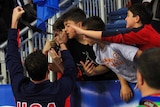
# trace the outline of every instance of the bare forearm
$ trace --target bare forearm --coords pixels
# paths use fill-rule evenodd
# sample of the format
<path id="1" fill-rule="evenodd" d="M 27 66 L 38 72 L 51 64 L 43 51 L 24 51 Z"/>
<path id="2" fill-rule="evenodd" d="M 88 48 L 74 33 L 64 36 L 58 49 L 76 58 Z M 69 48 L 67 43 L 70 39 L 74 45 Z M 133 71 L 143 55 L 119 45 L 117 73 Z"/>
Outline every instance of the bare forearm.
<path id="1" fill-rule="evenodd" d="M 11 28 L 13 29 L 17 29 L 18 21 L 12 20 Z"/>
<path id="2" fill-rule="evenodd" d="M 87 30 L 83 30 L 83 34 L 91 38 L 97 39 L 101 40 L 102 31 L 97 31 Z"/>
<path id="3" fill-rule="evenodd" d="M 117 76 L 120 82 L 121 86 L 123 86 L 126 85 L 124 86 L 128 85 L 128 83 L 124 78 L 117 74 Z"/>
<path id="4" fill-rule="evenodd" d="M 96 76 L 97 75 L 103 74 L 110 71 L 110 69 L 108 67 L 100 65 L 98 65 L 95 69 L 94 71 Z"/>

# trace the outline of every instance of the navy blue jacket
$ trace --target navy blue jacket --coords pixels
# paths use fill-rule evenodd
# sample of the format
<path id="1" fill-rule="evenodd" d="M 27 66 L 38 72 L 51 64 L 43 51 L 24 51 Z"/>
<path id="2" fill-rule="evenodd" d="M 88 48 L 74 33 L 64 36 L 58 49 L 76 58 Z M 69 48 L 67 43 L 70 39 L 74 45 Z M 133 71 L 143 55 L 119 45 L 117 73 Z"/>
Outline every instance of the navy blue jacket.
<path id="1" fill-rule="evenodd" d="M 72 57 L 69 51 L 67 50 L 61 51 L 62 58 L 64 66 L 64 73 L 62 76 L 62 78 L 53 82 L 51 82 L 48 80 L 38 84 L 34 84 L 28 77 L 24 76 L 24 70 L 21 61 L 20 54 L 17 41 L 17 35 L 18 30 L 16 29 L 10 29 L 9 32 L 8 36 L 7 55 L 6 59 L 7 67 L 9 71 L 10 75 L 12 88 L 16 102 L 17 107 L 60 107 L 64 107 L 65 100 L 71 93 L 75 85 L 77 70 L 75 66 L 75 62 L 74 62 Z"/>

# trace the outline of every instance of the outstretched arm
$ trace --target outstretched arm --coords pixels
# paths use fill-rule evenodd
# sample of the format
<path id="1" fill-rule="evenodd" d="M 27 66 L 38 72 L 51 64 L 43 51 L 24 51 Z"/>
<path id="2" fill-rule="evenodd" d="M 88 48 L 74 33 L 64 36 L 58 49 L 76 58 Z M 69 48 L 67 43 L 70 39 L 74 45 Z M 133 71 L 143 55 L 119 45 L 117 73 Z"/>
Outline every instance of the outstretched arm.
<path id="1" fill-rule="evenodd" d="M 68 25 L 71 27 L 75 30 L 77 34 L 82 35 L 86 35 L 88 37 L 95 39 L 101 40 L 102 31 L 97 31 L 89 30 L 85 30 L 73 25 Z"/>

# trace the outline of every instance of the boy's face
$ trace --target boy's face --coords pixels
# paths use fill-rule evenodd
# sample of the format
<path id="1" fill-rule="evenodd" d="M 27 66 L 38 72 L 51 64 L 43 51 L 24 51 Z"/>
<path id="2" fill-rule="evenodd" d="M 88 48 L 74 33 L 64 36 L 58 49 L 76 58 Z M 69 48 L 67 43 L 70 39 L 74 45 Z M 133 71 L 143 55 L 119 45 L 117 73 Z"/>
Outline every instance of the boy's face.
<path id="1" fill-rule="evenodd" d="M 133 17 L 133 13 L 130 11 L 128 11 L 127 17 L 125 19 L 127 23 L 126 26 L 126 28 L 131 28 L 129 29 L 135 28 L 135 24 L 138 23 L 136 21 L 136 17 Z"/>
<path id="2" fill-rule="evenodd" d="M 70 24 L 77 26 L 78 26 L 78 23 L 73 22 L 75 21 L 68 20 L 66 21 L 64 21 L 65 30 L 69 39 L 75 38 L 77 35 L 75 31 L 72 27 L 68 26 Z"/>

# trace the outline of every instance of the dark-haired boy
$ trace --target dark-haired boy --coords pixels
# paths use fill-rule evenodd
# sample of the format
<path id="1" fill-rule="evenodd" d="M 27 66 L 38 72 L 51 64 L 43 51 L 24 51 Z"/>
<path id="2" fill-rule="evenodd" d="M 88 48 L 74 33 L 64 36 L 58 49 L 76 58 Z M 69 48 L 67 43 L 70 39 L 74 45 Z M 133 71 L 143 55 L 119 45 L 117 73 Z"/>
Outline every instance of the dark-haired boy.
<path id="1" fill-rule="evenodd" d="M 87 74 L 84 69 L 80 62 L 81 61 L 85 62 L 87 60 L 93 61 L 95 65 L 96 66 L 97 66 L 97 62 L 96 64 L 95 59 L 96 57 L 92 48 L 92 46 L 89 46 L 87 41 L 85 40 L 84 39 L 84 35 L 78 36 L 80 35 L 77 35 L 73 28 L 69 27 L 68 24 L 71 24 L 76 26 L 82 28 L 82 24 L 86 19 L 86 15 L 82 9 L 75 7 L 73 8 L 72 8 L 64 14 L 63 15 L 65 30 L 67 34 L 68 38 L 67 44 L 68 48 L 70 51 L 74 59 L 76 64 L 82 73 L 82 77 L 81 75 L 80 78 L 81 80 L 81 76 L 83 81 L 84 80 L 93 80 L 93 81 L 109 79 L 115 79 L 116 77 L 116 75 L 112 72 L 108 72 L 104 71 L 104 74 L 98 75 L 92 76 L 94 75 L 87 75 Z M 110 69 L 106 69 L 109 71 L 110 71 Z"/>

